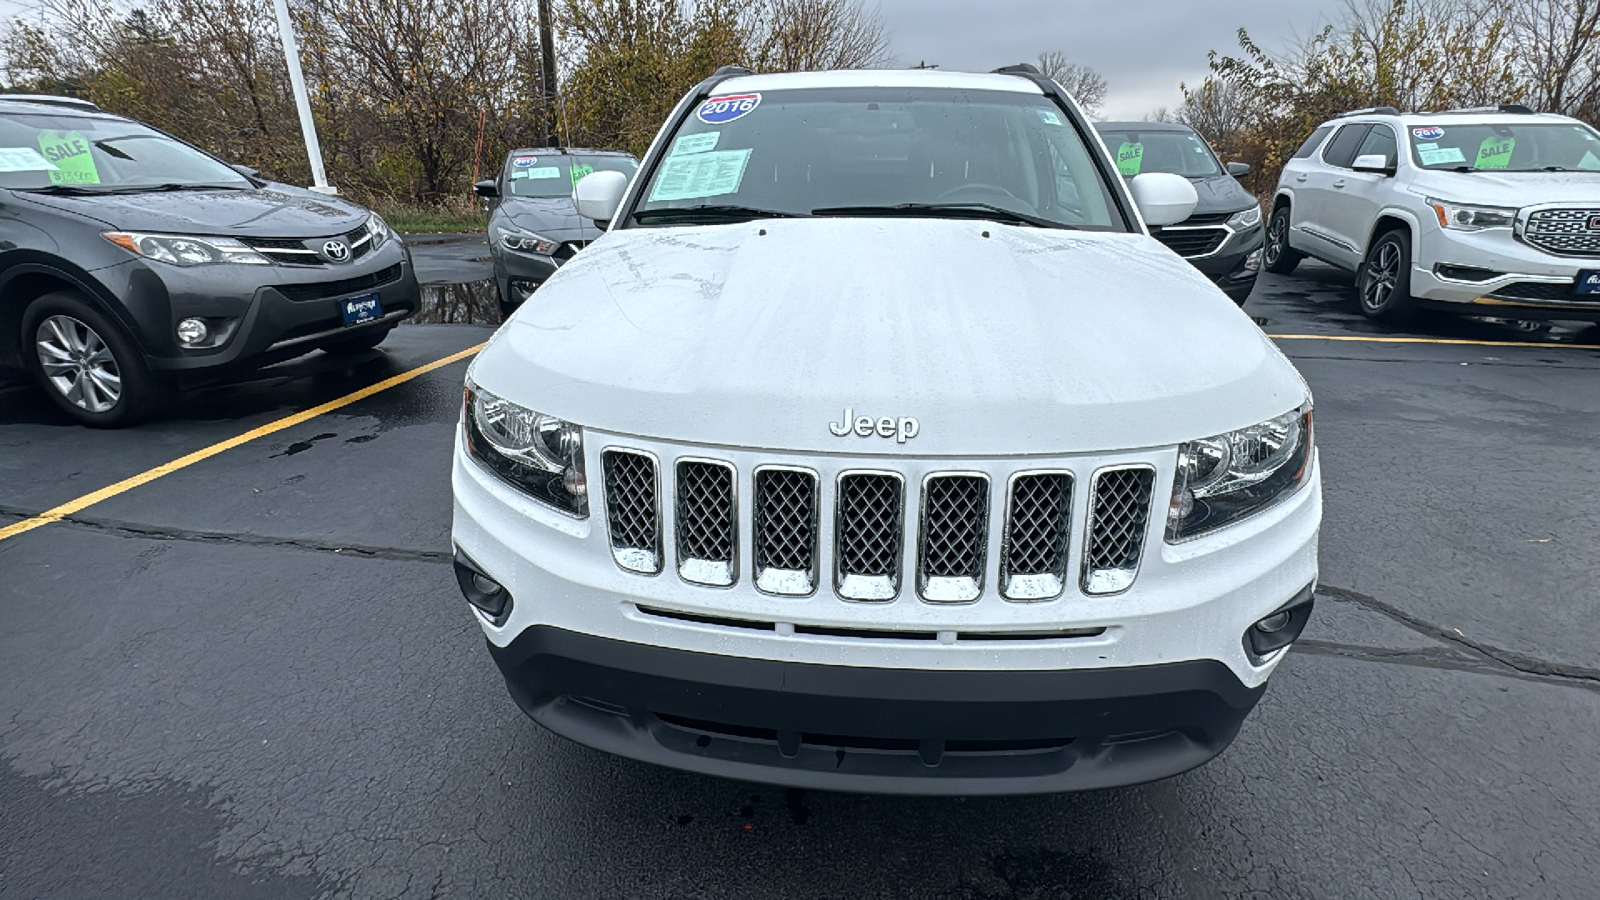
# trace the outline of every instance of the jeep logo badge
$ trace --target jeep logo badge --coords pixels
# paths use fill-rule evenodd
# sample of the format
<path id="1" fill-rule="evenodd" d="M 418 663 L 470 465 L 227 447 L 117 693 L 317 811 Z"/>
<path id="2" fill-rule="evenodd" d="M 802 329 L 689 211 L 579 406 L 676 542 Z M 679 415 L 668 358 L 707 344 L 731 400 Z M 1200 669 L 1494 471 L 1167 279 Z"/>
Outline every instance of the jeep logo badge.
<path id="1" fill-rule="evenodd" d="M 341 240 L 329 240 L 322 247 L 322 254 L 331 262 L 342 262 L 348 259 L 350 252 L 349 246 Z"/>
<path id="2" fill-rule="evenodd" d="M 844 437 L 853 433 L 860 437 L 870 437 L 874 435 L 885 438 L 895 438 L 901 445 L 920 433 L 920 424 L 916 418 L 908 417 L 893 418 L 889 417 L 874 418 L 867 416 L 856 417 L 852 408 L 845 408 L 840 422 L 829 423 L 829 432 L 838 437 Z"/>

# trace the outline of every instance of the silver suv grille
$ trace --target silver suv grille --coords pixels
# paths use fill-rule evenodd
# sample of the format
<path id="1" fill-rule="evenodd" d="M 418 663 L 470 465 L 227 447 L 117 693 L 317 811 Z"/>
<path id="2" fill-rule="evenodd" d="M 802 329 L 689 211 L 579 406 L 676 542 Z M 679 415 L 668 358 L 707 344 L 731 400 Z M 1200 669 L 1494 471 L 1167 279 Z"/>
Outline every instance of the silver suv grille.
<path id="1" fill-rule="evenodd" d="M 1057 597 L 1064 591 L 1071 524 L 1073 477 L 1068 473 L 1032 473 L 1016 475 L 1012 480 L 1008 501 L 1000 579 L 1003 596 L 1013 600 L 1043 600 Z"/>
<path id="2" fill-rule="evenodd" d="M 621 567 L 638 573 L 655 574 L 661 570 L 661 546 L 658 475 L 655 459 L 649 455 L 625 450 L 607 449 L 602 455 L 608 528 L 613 557 Z"/>
<path id="3" fill-rule="evenodd" d="M 987 555 L 988 517 L 988 478 L 982 475 L 949 474 L 930 476 L 923 485 L 919 547 L 918 590 L 924 599 L 937 602 L 967 602 L 980 596 Z"/>
<path id="4" fill-rule="evenodd" d="M 676 465 L 675 537 L 679 573 L 686 581 L 715 586 L 730 586 L 736 579 L 736 553 L 737 539 L 735 499 L 735 474 L 732 466 L 724 462 L 697 460 L 679 460 Z"/>
<path id="5" fill-rule="evenodd" d="M 849 473 L 840 477 L 835 526 L 838 591 L 845 599 L 879 601 L 892 599 L 898 594 L 901 576 L 904 492 L 901 476 L 890 473 Z"/>
<path id="6" fill-rule="evenodd" d="M 1523 229 L 1523 240 L 1534 247 L 1556 255 L 1589 257 L 1600 256 L 1600 220 L 1600 208 L 1539 209 L 1529 214 Z"/>
<path id="7" fill-rule="evenodd" d="M 796 596 L 809 595 L 816 589 L 817 576 L 818 504 L 818 479 L 815 473 L 802 469 L 767 467 L 756 470 L 754 498 L 754 555 L 756 585 L 759 589 L 768 593 Z"/>
<path id="8" fill-rule="evenodd" d="M 1121 592 L 1132 584 L 1141 560 L 1148 527 L 1155 471 L 1147 465 L 1100 470 L 1094 477 L 1081 587 L 1087 594 L 1109 594 Z"/>

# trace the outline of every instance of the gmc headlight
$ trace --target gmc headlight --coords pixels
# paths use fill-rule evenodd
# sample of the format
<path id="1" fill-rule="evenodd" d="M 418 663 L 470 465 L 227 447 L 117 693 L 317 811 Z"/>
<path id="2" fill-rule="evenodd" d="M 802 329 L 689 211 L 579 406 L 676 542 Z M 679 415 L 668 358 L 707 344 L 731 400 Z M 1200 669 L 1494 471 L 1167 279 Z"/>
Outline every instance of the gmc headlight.
<path id="1" fill-rule="evenodd" d="M 578 519 L 588 517 L 588 507 L 581 426 L 528 409 L 468 383 L 466 392 L 466 444 L 471 455 L 505 481 L 539 501 Z"/>
<path id="2" fill-rule="evenodd" d="M 1180 445 L 1167 528 L 1167 541 L 1177 542 L 1200 536 L 1261 511 L 1293 491 L 1309 476 L 1313 443 L 1311 408 L 1309 404 L 1250 428 Z"/>
<path id="3" fill-rule="evenodd" d="M 1248 229 L 1260 224 L 1262 217 L 1260 206 L 1254 206 L 1233 214 L 1226 222 L 1227 226 L 1236 231 Z"/>
<path id="4" fill-rule="evenodd" d="M 498 239 L 502 248 L 516 252 L 529 253 L 548 256 L 558 247 L 559 243 L 536 233 L 522 230 L 501 228 L 498 235 Z"/>
<path id="5" fill-rule="evenodd" d="M 1488 207 L 1454 203 L 1430 197 L 1425 201 L 1435 212 L 1441 226 L 1447 229 L 1472 231 L 1490 228 L 1509 228 L 1514 224 L 1518 210 L 1513 208 Z"/>
<path id="6" fill-rule="evenodd" d="M 239 240 L 223 237 L 114 232 L 106 232 L 102 236 L 112 243 L 142 257 L 184 267 L 200 265 L 228 263 L 258 265 L 271 265 L 270 260 Z"/>

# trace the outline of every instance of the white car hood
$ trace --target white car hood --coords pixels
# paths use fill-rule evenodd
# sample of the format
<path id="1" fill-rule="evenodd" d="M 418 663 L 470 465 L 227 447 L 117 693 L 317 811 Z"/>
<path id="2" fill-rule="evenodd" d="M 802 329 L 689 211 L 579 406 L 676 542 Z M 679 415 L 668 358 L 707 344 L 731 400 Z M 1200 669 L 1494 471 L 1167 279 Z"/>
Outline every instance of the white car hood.
<path id="1" fill-rule="evenodd" d="M 1297 407 L 1309 394 L 1301 377 L 1247 316 L 1188 264 L 1148 237 L 1010 227 L 980 221 L 828 218 L 612 231 L 559 270 L 491 341 L 472 367 L 476 383 L 515 402 L 599 430 L 677 441 L 809 452 L 980 456 L 1085 452 L 1164 446 L 1254 424 Z M 847 407 L 858 417 L 915 417 L 921 427 L 911 440 L 832 434 Z"/>
<path id="2" fill-rule="evenodd" d="M 1425 196 L 1460 203 L 1515 208 L 1544 204 L 1569 204 L 1576 207 L 1600 207 L 1600 172 L 1467 172 L 1418 171 L 1411 187 L 1413 191 Z"/>

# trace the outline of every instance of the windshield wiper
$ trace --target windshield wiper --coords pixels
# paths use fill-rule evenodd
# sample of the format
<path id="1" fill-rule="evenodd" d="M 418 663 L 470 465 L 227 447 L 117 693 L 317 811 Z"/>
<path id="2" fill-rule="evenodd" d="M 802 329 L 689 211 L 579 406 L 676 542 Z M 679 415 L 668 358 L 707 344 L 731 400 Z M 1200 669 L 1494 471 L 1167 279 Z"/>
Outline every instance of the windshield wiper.
<path id="1" fill-rule="evenodd" d="M 980 203 L 904 203 L 895 205 L 873 206 L 843 206 L 812 209 L 813 216 L 913 216 L 926 217 L 987 219 L 1008 224 L 1028 225 L 1033 227 L 1078 230 L 1075 226 L 1021 213 L 995 205 Z"/>
<path id="2" fill-rule="evenodd" d="M 166 183 L 155 185 L 97 186 L 67 184 L 56 184 L 38 188 L 29 188 L 17 189 L 26 192 L 84 196 L 200 190 L 245 190 L 241 187 L 212 184 L 193 184 Z"/>
<path id="3" fill-rule="evenodd" d="M 633 213 L 632 218 L 641 223 L 663 219 L 680 219 L 693 222 L 740 222 L 760 218 L 791 218 L 804 216 L 800 214 L 735 205 L 698 205 L 693 207 L 644 210 Z"/>

